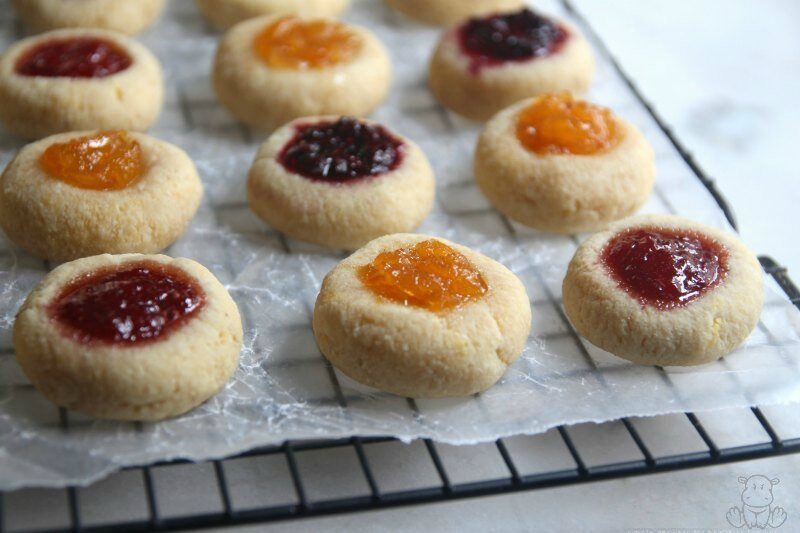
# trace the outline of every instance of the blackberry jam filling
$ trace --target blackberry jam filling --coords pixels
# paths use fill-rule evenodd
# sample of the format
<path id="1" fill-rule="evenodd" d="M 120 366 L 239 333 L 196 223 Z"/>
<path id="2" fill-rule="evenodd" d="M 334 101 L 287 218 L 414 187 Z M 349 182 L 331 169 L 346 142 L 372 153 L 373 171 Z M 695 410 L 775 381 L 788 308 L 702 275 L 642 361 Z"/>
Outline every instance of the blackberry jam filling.
<path id="1" fill-rule="evenodd" d="M 99 78 L 106 77 L 127 69 L 131 66 L 132 60 L 128 54 L 117 45 L 107 40 L 88 37 L 50 40 L 33 47 L 22 55 L 16 65 L 17 73 L 24 76 L 89 78 Z"/>
<path id="2" fill-rule="evenodd" d="M 404 148 L 402 142 L 381 126 L 363 123 L 353 118 L 344 117 L 337 120 L 297 126 L 295 135 L 286 145 L 279 156 L 279 161 L 287 170 L 311 179 L 335 183 L 340 183 L 390 172 L 398 167 L 402 161 Z"/>
<path id="3" fill-rule="evenodd" d="M 569 36 L 567 30 L 551 20 L 528 9 L 514 13 L 470 19 L 459 28 L 458 35 L 462 52 L 470 57 L 470 71 L 476 73 L 485 67 L 495 66 L 510 61 L 525 61 L 533 58 L 547 56 L 558 51 Z"/>
<path id="4" fill-rule="evenodd" d="M 637 299 L 644 305 L 649 305 L 663 310 L 685 305 L 698 298 L 721 282 L 727 272 L 727 251 L 722 245 L 707 237 L 691 231 L 636 228 L 622 232 L 611 239 L 603 250 L 601 258 L 611 276 L 621 288 Z"/>
<path id="5" fill-rule="evenodd" d="M 66 287 L 51 305 L 51 315 L 78 341 L 87 343 L 94 341 L 128 346 L 153 341 L 175 330 L 200 309 L 205 304 L 205 295 L 200 286 L 184 272 L 174 267 L 154 262 L 145 261 L 97 271 L 77 279 Z"/>

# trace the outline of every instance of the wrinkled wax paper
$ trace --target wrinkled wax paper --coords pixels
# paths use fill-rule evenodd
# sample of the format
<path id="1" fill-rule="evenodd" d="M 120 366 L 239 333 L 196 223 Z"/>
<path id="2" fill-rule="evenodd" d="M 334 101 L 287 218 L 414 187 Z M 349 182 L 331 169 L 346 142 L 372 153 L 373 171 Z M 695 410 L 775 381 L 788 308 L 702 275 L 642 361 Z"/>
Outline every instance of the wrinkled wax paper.
<path id="1" fill-rule="evenodd" d="M 700 367 L 659 369 L 632 365 L 579 340 L 570 329 L 559 304 L 562 276 L 580 237 L 570 238 L 539 234 L 508 223 L 492 210 L 473 184 L 470 159 L 479 128 L 438 108 L 425 86 L 426 63 L 439 32 L 404 20 L 376 0 L 355 2 L 346 19 L 374 29 L 390 49 L 396 72 L 391 97 L 373 116 L 421 144 L 436 170 L 439 201 L 420 231 L 466 244 L 504 263 L 525 282 L 533 307 L 533 331 L 524 353 L 495 387 L 476 397 L 416 402 L 363 387 L 328 366 L 317 349 L 310 324 L 312 306 L 323 276 L 345 255 L 287 239 L 271 231 L 248 211 L 245 201 L 245 175 L 263 136 L 238 125 L 215 101 L 208 78 L 217 35 L 195 12 L 193 2 L 170 2 L 162 21 L 140 38 L 164 63 L 168 94 L 162 118 L 152 133 L 185 149 L 196 163 L 206 187 L 205 201 L 186 235 L 166 253 L 190 257 L 209 267 L 229 289 L 242 313 L 246 332 L 239 369 L 223 392 L 187 415 L 161 423 L 141 424 L 96 421 L 57 409 L 33 390 L 14 360 L 10 334 L 16 310 L 49 267 L 3 241 L 0 249 L 0 490 L 29 486 L 59 486 L 89 483 L 124 466 L 181 457 L 199 460 L 227 456 L 254 447 L 295 439 L 387 434 L 408 441 L 422 436 L 457 445 L 492 440 L 506 435 L 541 433 L 556 424 L 800 400 L 800 317 L 771 280 L 767 280 L 767 301 L 761 322 L 743 347 L 720 362 Z M 590 96 L 638 124 L 658 153 L 659 179 L 645 212 L 676 212 L 710 224 L 725 226 L 723 214 L 642 107 L 598 52 L 598 76 Z M 19 27 L 6 0 L 0 2 L 0 46 L 19 38 Z M 0 163 L 5 164 L 23 143 L 7 134 L 0 134 Z M 564 17 L 559 3 L 538 1 L 540 9 Z"/>

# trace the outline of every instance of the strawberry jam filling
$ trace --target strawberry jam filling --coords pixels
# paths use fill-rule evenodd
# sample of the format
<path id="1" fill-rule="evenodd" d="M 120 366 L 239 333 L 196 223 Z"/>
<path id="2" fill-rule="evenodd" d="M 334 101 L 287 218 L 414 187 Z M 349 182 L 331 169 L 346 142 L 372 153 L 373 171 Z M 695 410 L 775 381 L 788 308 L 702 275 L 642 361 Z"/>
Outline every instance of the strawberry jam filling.
<path id="1" fill-rule="evenodd" d="M 78 37 L 53 39 L 34 46 L 24 53 L 16 63 L 16 73 L 26 76 L 89 78 L 102 78 L 125 70 L 132 65 L 132 58 L 120 47 L 111 41 L 92 37 Z"/>
<path id="2" fill-rule="evenodd" d="M 150 261 L 144 261 L 103 269 L 89 273 L 78 278 L 64 288 L 51 305 L 50 314 L 74 340 L 85 343 L 96 342 L 126 346 L 138 345 L 157 340 L 177 329 L 202 308 L 205 302 L 205 295 L 198 283 L 181 270 L 172 266 Z"/>
<path id="3" fill-rule="evenodd" d="M 524 9 L 518 12 L 470 19 L 458 29 L 458 38 L 462 52 L 470 58 L 470 71 L 475 74 L 484 68 L 500 65 L 506 62 L 519 62 L 550 55 L 559 51 L 568 38 L 567 30 L 555 22 L 528 9 Z"/>
<path id="4" fill-rule="evenodd" d="M 402 161 L 405 145 L 381 126 L 364 123 L 354 118 L 344 117 L 334 121 L 328 121 L 311 124 L 297 125 L 294 137 L 287 143 L 278 157 L 279 162 L 288 170 L 310 179 L 335 183 L 341 183 L 386 173 L 396 169 Z"/>
<path id="5" fill-rule="evenodd" d="M 692 231 L 667 229 L 635 228 L 620 232 L 608 242 L 601 254 L 601 261 L 618 286 L 642 303 L 663 310 L 685 305 L 701 296 L 719 284 L 727 273 L 727 251 L 724 246 L 708 237 Z"/>

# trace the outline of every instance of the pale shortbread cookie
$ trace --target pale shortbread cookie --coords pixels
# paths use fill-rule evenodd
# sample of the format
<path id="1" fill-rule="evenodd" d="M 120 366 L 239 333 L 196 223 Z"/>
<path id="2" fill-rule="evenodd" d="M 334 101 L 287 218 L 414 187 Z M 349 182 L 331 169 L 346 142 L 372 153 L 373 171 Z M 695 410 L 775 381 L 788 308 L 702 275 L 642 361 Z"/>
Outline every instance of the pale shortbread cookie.
<path id="1" fill-rule="evenodd" d="M 461 21 L 471 16 L 489 14 L 516 9 L 523 6 L 525 0 L 385 0 L 388 5 L 412 19 L 431 25 L 448 26 Z"/>
<path id="2" fill-rule="evenodd" d="M 349 6 L 350 0 L 195 0 L 198 9 L 209 21 L 219 28 L 227 29 L 244 20 L 264 15 L 277 14 L 294 14 L 304 16 L 338 16 Z"/>
<path id="3" fill-rule="evenodd" d="M 272 68 L 255 54 L 253 42 L 257 35 L 279 16 L 265 16 L 243 22 L 226 32 L 218 48 L 213 69 L 213 84 L 220 102 L 240 121 L 260 129 L 270 131 L 296 118 L 319 115 L 347 115 L 359 117 L 366 116 L 386 98 L 392 77 L 390 60 L 384 45 L 368 30 L 355 26 L 347 26 L 360 37 L 362 45 L 352 61 L 326 68 L 299 70 Z"/>
<path id="4" fill-rule="evenodd" d="M 621 135 L 620 143 L 605 151 L 591 155 L 574 155 L 570 154 L 540 155 L 528 150 L 516 137 L 516 127 L 519 114 L 535 100 L 530 99 L 518 103 L 499 113 L 487 123 L 479 139 L 474 159 L 474 171 L 478 186 L 497 209 L 513 220 L 541 231 L 567 234 L 600 230 L 612 222 L 633 214 L 645 203 L 654 185 L 656 171 L 653 148 L 636 127 L 620 117 L 614 116 Z"/>
<path id="5" fill-rule="evenodd" d="M 399 167 L 386 173 L 343 183 L 332 183 L 314 180 L 287 170 L 279 161 L 279 156 L 288 142 L 293 139 L 298 125 L 334 121 L 339 117 L 333 116 L 301 118 L 280 128 L 261 146 L 248 177 L 248 201 L 252 210 L 269 225 L 291 237 L 333 248 L 353 250 L 376 238 L 387 234 L 411 231 L 419 226 L 432 209 L 435 193 L 434 175 L 427 158 L 420 148 L 410 140 L 393 132 L 388 132 L 403 143 L 403 156 Z"/>
<path id="6" fill-rule="evenodd" d="M 12 0 L 12 4 L 25 24 L 34 31 L 38 32 L 64 28 L 96 28 L 110 30 L 129 35 L 137 34 L 152 24 L 161 13 L 165 4 L 165 0 Z"/>
<path id="7" fill-rule="evenodd" d="M 596 346 L 633 362 L 646 365 L 696 365 L 711 362 L 729 353 L 746 339 L 758 321 L 763 303 L 763 280 L 758 260 L 736 236 L 705 225 L 675 216 L 661 215 L 646 215 L 629 218 L 615 223 L 607 230 L 596 234 L 581 244 L 570 263 L 563 285 L 563 304 L 568 317 L 578 332 Z M 686 305 L 664 310 L 644 304 L 619 287 L 600 261 L 600 255 L 609 239 L 627 229 L 638 228 L 683 229 L 708 237 L 721 244 L 727 251 L 728 272 L 720 283 Z"/>
<path id="8" fill-rule="evenodd" d="M 154 123 L 160 112 L 163 99 L 163 87 L 161 66 L 151 52 L 135 41 L 118 33 L 93 29 L 70 29 L 54 31 L 21 40 L 6 50 L 0 58 L 0 121 L 11 132 L 28 139 L 36 139 L 57 133 L 93 129 L 146 130 Z M 72 37 L 91 37 L 110 41 L 125 51 L 132 59 L 131 67 L 103 78 L 88 78 L 25 76 L 16 73 L 16 63 L 22 54 L 41 43 Z"/>
<path id="9" fill-rule="evenodd" d="M 63 261 L 104 253 L 151 253 L 163 250 L 182 235 L 198 208 L 203 194 L 203 187 L 193 163 L 183 150 L 166 142 L 138 133 L 128 134 L 140 144 L 145 164 L 144 174 L 123 189 L 103 191 L 79 188 L 48 175 L 40 166 L 39 157 L 51 145 L 87 135 L 93 132 L 73 132 L 49 137 L 25 146 L 9 164 L 0 178 L 0 225 L 11 240 L 32 255 L 55 261 Z"/>
<path id="10" fill-rule="evenodd" d="M 30 294 L 17 315 L 13 331 L 13 341 L 17 360 L 28 378 L 45 397 L 56 404 L 98 418 L 130 420 L 157 420 L 179 415 L 202 403 L 223 388 L 234 372 L 238 363 L 243 333 L 238 309 L 225 288 L 205 267 L 189 259 L 131 254 L 94 256 L 64 264 L 52 271 Z M 87 343 L 73 338 L 58 324 L 48 308 L 66 285 L 79 277 L 101 269 L 143 261 L 169 264 L 196 281 L 205 294 L 205 304 L 185 322 L 161 337 L 143 344 L 123 345 L 95 341 Z"/>
<path id="11" fill-rule="evenodd" d="M 357 276 L 357 269 L 373 260 L 378 254 L 410 246 L 433 237 L 410 234 L 395 234 L 376 239 L 340 263 L 325 278 L 315 306 L 313 324 L 316 339 L 322 352 L 334 366 L 350 377 L 364 384 L 403 396 L 422 398 L 465 396 L 486 390 L 498 381 L 523 350 L 531 328 L 531 312 L 528 298 L 522 282 L 503 265 L 466 247 L 435 237 L 465 256 L 481 272 L 489 291 L 479 300 L 439 313 L 382 299 L 365 287 Z"/>
<path id="12" fill-rule="evenodd" d="M 590 46 L 577 28 L 563 21 L 557 21 L 569 34 L 565 43 L 553 54 L 524 61 L 507 61 L 499 65 L 485 66 L 474 72 L 470 68 L 471 60 L 461 49 L 458 35 L 459 26 L 446 31 L 439 42 L 430 63 L 428 81 L 431 91 L 441 104 L 458 114 L 475 121 L 484 121 L 499 111 L 523 99 L 546 93 L 567 90 L 577 94 L 587 91 L 594 77 L 594 59 Z"/>

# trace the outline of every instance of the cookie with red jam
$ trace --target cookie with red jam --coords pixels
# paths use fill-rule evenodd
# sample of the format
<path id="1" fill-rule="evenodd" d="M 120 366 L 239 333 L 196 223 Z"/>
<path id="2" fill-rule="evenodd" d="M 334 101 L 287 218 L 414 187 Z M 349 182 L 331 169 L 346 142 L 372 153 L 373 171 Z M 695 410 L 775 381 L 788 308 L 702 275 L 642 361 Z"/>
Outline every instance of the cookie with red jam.
<path id="1" fill-rule="evenodd" d="M 387 96 L 392 75 L 388 52 L 376 36 L 366 29 L 328 18 L 316 18 L 291 15 L 277 15 L 254 18 L 236 25 L 223 36 L 216 54 L 213 70 L 213 85 L 219 101 L 239 120 L 258 129 L 271 131 L 296 118 L 319 115 L 348 115 L 362 117 L 371 113 Z"/>
<path id="2" fill-rule="evenodd" d="M 57 30 L 21 40 L 13 45 L 0 56 L 0 122 L 8 130 L 24 138 L 35 139 L 62 132 L 107 129 L 142 131 L 148 129 L 155 121 L 160 113 L 163 97 L 162 72 L 157 59 L 142 45 L 119 33 L 93 29 Z"/>
<path id="3" fill-rule="evenodd" d="M 31 382 L 44 396 L 57 405 L 84 413 L 96 418 L 152 421 L 180 415 L 207 400 L 224 387 L 237 367 L 242 341 L 242 327 L 238 309 L 227 291 L 207 268 L 191 260 L 155 255 L 128 254 L 94 256 L 63 264 L 48 274 L 30 294 L 17 315 L 13 330 L 13 340 L 17 361 Z"/>
<path id="4" fill-rule="evenodd" d="M 762 273 L 757 259 L 737 237 L 714 228 L 675 216 L 648 215 L 628 218 L 612 225 L 608 230 L 595 234 L 579 246 L 570 264 L 563 285 L 564 309 L 577 332 L 599 348 L 636 363 L 647 365 L 697 365 L 714 361 L 731 352 L 745 340 L 758 322 L 763 303 Z"/>
<path id="5" fill-rule="evenodd" d="M 349 117 L 328 116 L 298 119 L 277 130 L 262 146 L 249 173 L 248 184 L 248 199 L 251 209 L 269 225 L 291 237 L 328 247 L 353 250 L 382 235 L 413 230 L 423 221 L 432 208 L 435 192 L 434 175 L 426 156 L 415 143 L 379 124 Z"/>
<path id="6" fill-rule="evenodd" d="M 499 113 L 486 124 L 479 139 L 474 158 L 474 172 L 478 186 L 494 206 L 512 220 L 540 231 L 569 234 L 601 230 L 612 222 L 633 214 L 645 203 L 653 187 L 656 174 L 654 153 L 649 143 L 636 127 L 607 108 L 573 97 L 569 92 L 547 94 L 522 101 Z"/>
<path id="7" fill-rule="evenodd" d="M 443 239 L 417 234 L 394 234 L 375 239 L 337 265 L 325 278 L 315 304 L 313 323 L 315 337 L 322 353 L 340 371 L 362 384 L 402 396 L 424 398 L 468 396 L 485 390 L 495 384 L 523 351 L 531 328 L 531 308 L 523 283 L 506 267 L 479 252 Z"/>
<path id="8" fill-rule="evenodd" d="M 429 66 L 429 86 L 437 100 L 444 106 L 468 119 L 484 121 L 499 111 L 523 99 L 555 91 L 586 92 L 594 76 L 594 58 L 590 47 L 578 30 L 568 23 L 554 19 L 526 8 L 515 12 L 496 13 L 467 20 L 447 30 L 440 39 Z"/>

